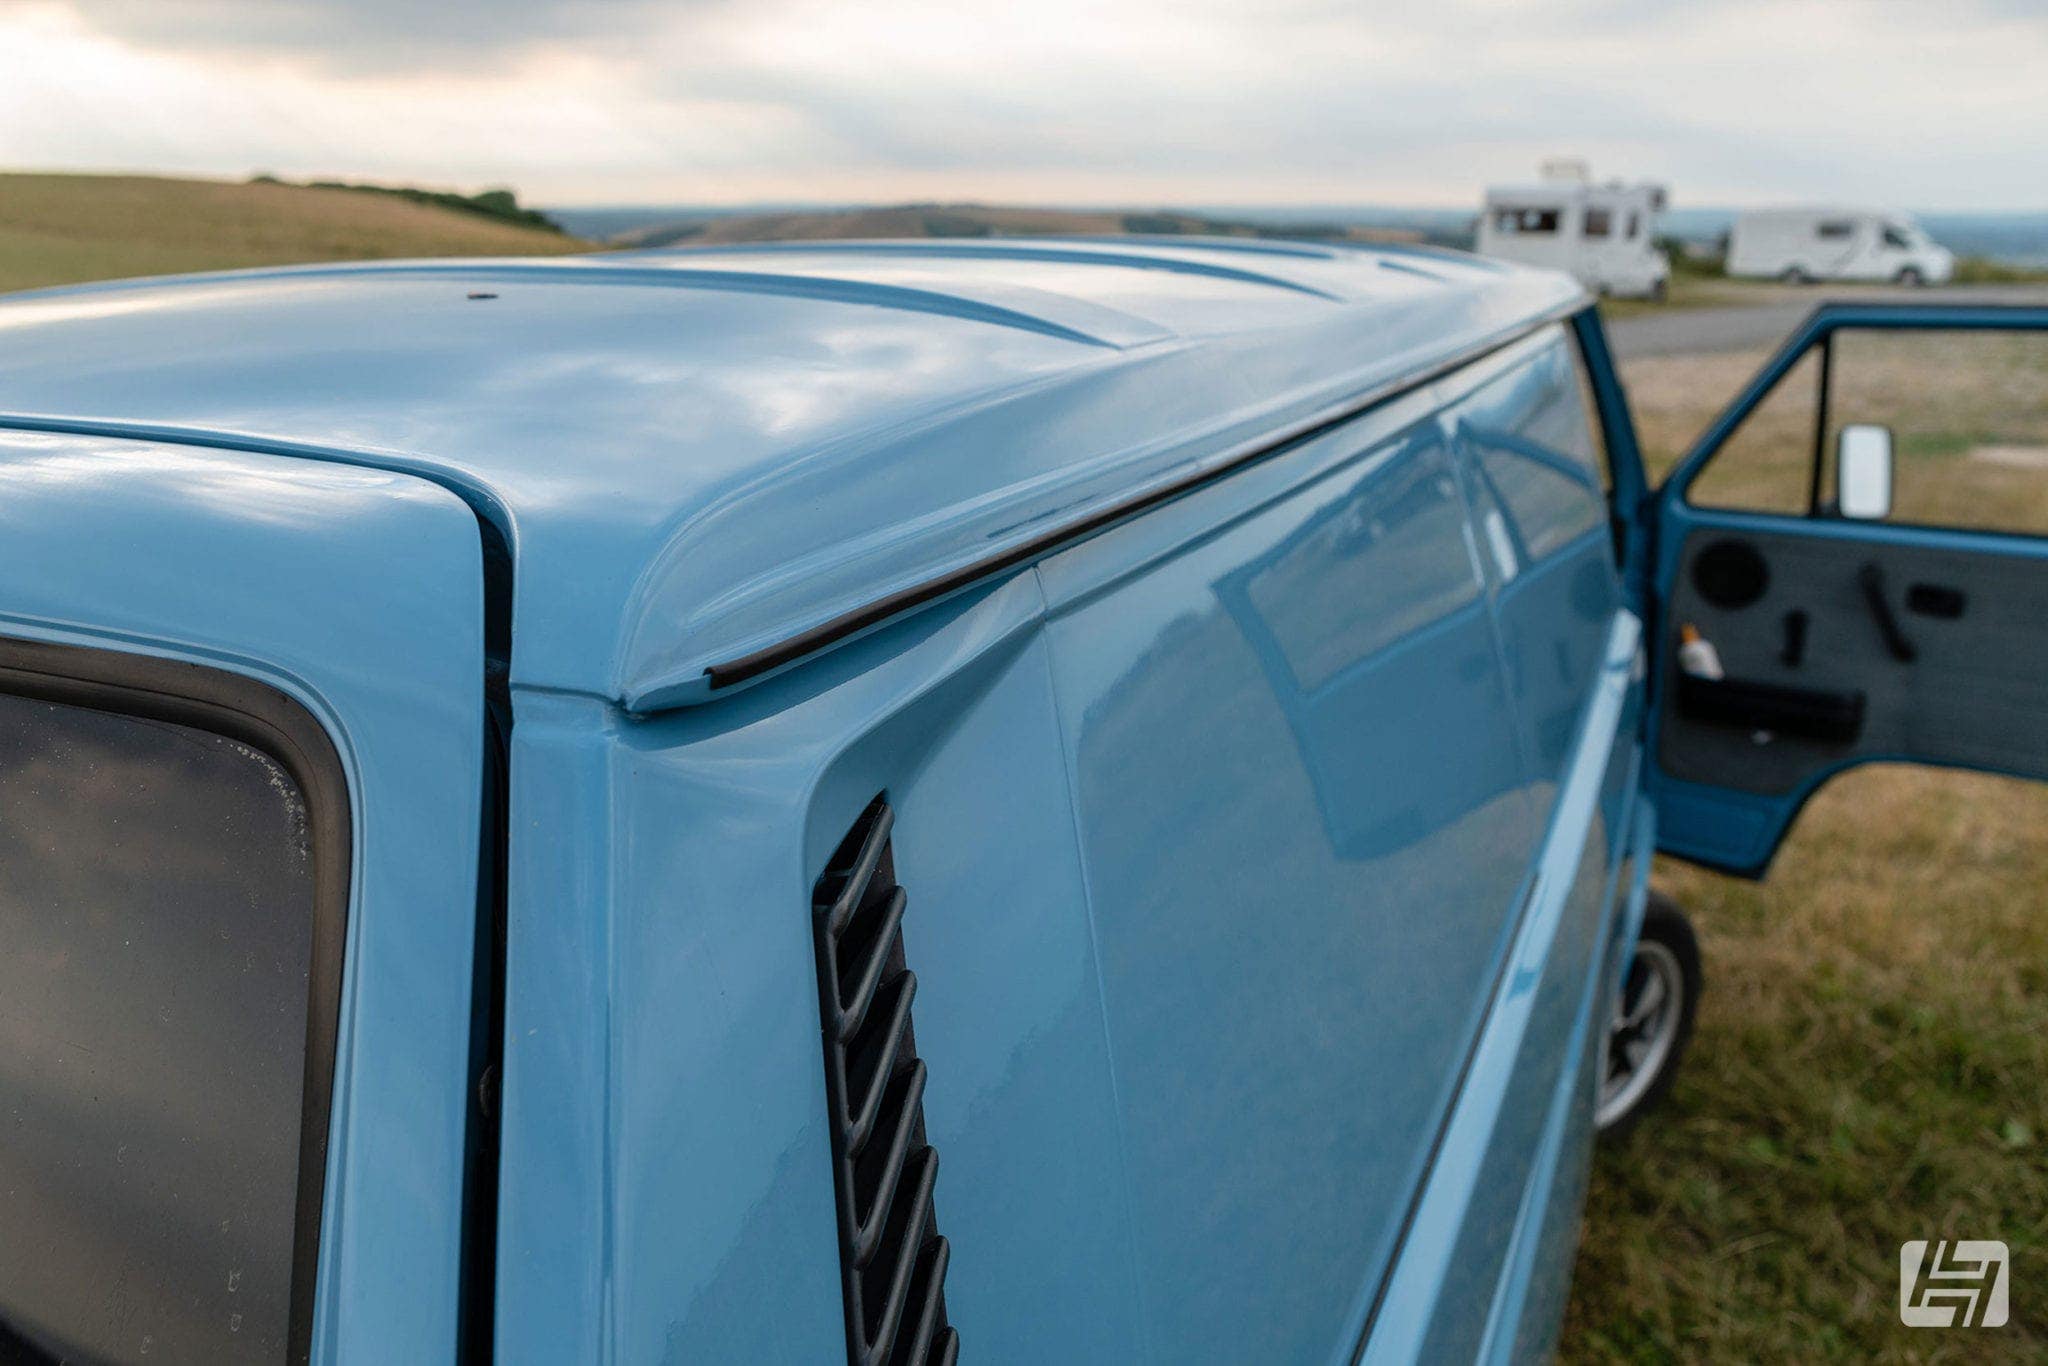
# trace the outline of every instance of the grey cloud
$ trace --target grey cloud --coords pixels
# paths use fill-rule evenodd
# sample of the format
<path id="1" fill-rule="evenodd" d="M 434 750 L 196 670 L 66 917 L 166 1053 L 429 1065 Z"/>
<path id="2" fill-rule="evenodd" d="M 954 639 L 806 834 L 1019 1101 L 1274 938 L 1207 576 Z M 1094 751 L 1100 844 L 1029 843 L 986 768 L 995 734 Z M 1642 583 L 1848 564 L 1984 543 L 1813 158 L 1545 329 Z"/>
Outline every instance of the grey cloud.
<path id="1" fill-rule="evenodd" d="M 353 72 L 378 69 L 413 72 L 423 69 L 457 71 L 492 65 L 520 49 L 547 43 L 625 40 L 657 28 L 670 16 L 716 8 L 723 0 L 72 0 L 72 9 L 98 30 L 137 45 L 160 50 L 235 52 L 287 56 L 312 65 Z"/>

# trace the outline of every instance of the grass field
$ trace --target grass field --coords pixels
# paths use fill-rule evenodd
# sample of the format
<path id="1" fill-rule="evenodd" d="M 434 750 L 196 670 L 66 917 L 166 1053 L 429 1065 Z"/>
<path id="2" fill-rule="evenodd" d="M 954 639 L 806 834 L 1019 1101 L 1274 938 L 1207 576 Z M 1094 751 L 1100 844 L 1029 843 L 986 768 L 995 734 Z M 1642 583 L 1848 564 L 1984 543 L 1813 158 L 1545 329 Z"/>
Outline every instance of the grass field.
<path id="1" fill-rule="evenodd" d="M 0 292 L 106 278 L 306 262 L 415 256 L 553 254 L 589 249 L 577 239 L 383 195 L 271 183 L 238 183 L 145 177 L 21 174 L 0 174 Z"/>
<path id="2" fill-rule="evenodd" d="M 1666 1108 L 1598 1154 L 1561 1356 L 1565 1362 L 2048 1361 L 2048 788 L 1982 775 L 1889 766 L 1860 769 L 1831 782 L 1804 811 L 1768 882 L 1753 885 L 1664 862 L 1656 880 L 1691 911 L 1701 935 L 1708 982 L 1691 1051 Z M 1988 492 L 2006 521 L 2048 527 L 2048 469 L 1958 472 L 1956 450 L 1914 449 L 1909 412 L 1934 416 L 1928 371 L 1907 375 L 1881 354 L 1867 371 L 1868 400 L 1889 403 L 1901 436 L 1899 492 L 1931 517 L 1982 517 Z M 2012 1245 L 2012 1325 L 2000 1330 L 1907 1330 L 1896 1319 L 1897 1246 L 1910 1238 L 2000 1238 Z M 1650 460 L 1660 474 L 1763 357 L 1758 355 L 1647 357 L 1624 367 Z M 2041 351 L 2012 347 L 2002 361 L 1957 356 L 1939 373 L 1950 402 L 1978 402 L 2029 430 L 1997 439 L 2031 441 L 2048 389 Z M 1811 448 L 1811 407 L 1770 415 L 1778 430 L 1721 489 L 1726 502 L 1756 504 L 1803 480 Z"/>

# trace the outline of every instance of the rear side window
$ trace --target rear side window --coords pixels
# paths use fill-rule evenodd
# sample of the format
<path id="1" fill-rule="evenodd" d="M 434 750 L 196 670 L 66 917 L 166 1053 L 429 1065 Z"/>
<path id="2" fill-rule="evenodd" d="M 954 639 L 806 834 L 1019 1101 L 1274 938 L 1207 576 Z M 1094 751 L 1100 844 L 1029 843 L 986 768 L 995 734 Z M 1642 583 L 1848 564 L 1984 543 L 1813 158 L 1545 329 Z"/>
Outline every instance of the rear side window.
<path id="1" fill-rule="evenodd" d="M 331 1055 L 331 1001 L 316 986 L 338 951 L 332 848 L 298 776 L 248 740 L 170 719 L 177 707 L 121 712 L 122 694 L 89 692 L 94 706 L 0 691 L 0 1106 L 0 1358 L 22 1354 L 22 1343 L 54 1360 L 280 1362 L 303 1355 Z"/>
<path id="2" fill-rule="evenodd" d="M 1853 221 L 1845 220 L 1826 220 L 1817 224 L 1816 233 L 1821 240 L 1832 241 L 1848 240 L 1855 235 L 1855 225 Z"/>
<path id="3" fill-rule="evenodd" d="M 1611 235 L 1613 216 L 1609 208 L 1589 207 L 1586 211 L 1584 221 L 1584 235 L 1589 238 L 1605 238 Z"/>

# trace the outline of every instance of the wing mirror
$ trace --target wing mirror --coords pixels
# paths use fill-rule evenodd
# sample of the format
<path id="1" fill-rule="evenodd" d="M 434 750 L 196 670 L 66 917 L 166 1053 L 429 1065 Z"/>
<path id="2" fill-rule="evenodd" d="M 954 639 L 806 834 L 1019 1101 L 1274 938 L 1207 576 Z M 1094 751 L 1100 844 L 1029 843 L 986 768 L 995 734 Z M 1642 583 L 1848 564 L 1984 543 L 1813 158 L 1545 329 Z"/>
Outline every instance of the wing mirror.
<path id="1" fill-rule="evenodd" d="M 1841 517 L 1859 520 L 1883 520 L 1891 511 L 1893 474 L 1892 433 L 1884 426 L 1869 424 L 1850 424 L 1840 430 L 1837 448 L 1838 512 Z"/>

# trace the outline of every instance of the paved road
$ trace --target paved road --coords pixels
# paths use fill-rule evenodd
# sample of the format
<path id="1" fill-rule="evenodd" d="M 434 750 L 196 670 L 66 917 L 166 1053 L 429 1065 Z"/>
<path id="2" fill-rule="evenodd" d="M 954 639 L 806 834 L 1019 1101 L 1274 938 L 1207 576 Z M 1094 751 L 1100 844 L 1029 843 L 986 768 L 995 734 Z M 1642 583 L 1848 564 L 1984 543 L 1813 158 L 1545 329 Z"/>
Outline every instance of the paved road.
<path id="1" fill-rule="evenodd" d="M 1765 349 L 1783 338 L 1823 300 L 1864 298 L 1913 302 L 1947 302 L 2048 303 L 2048 285 L 1976 285 L 1913 290 L 1885 289 L 1814 289 L 1789 291 L 1765 304 L 1707 307 L 1641 314 L 1610 323 L 1609 334 L 1616 353 L 1623 358 L 1691 353 Z"/>

